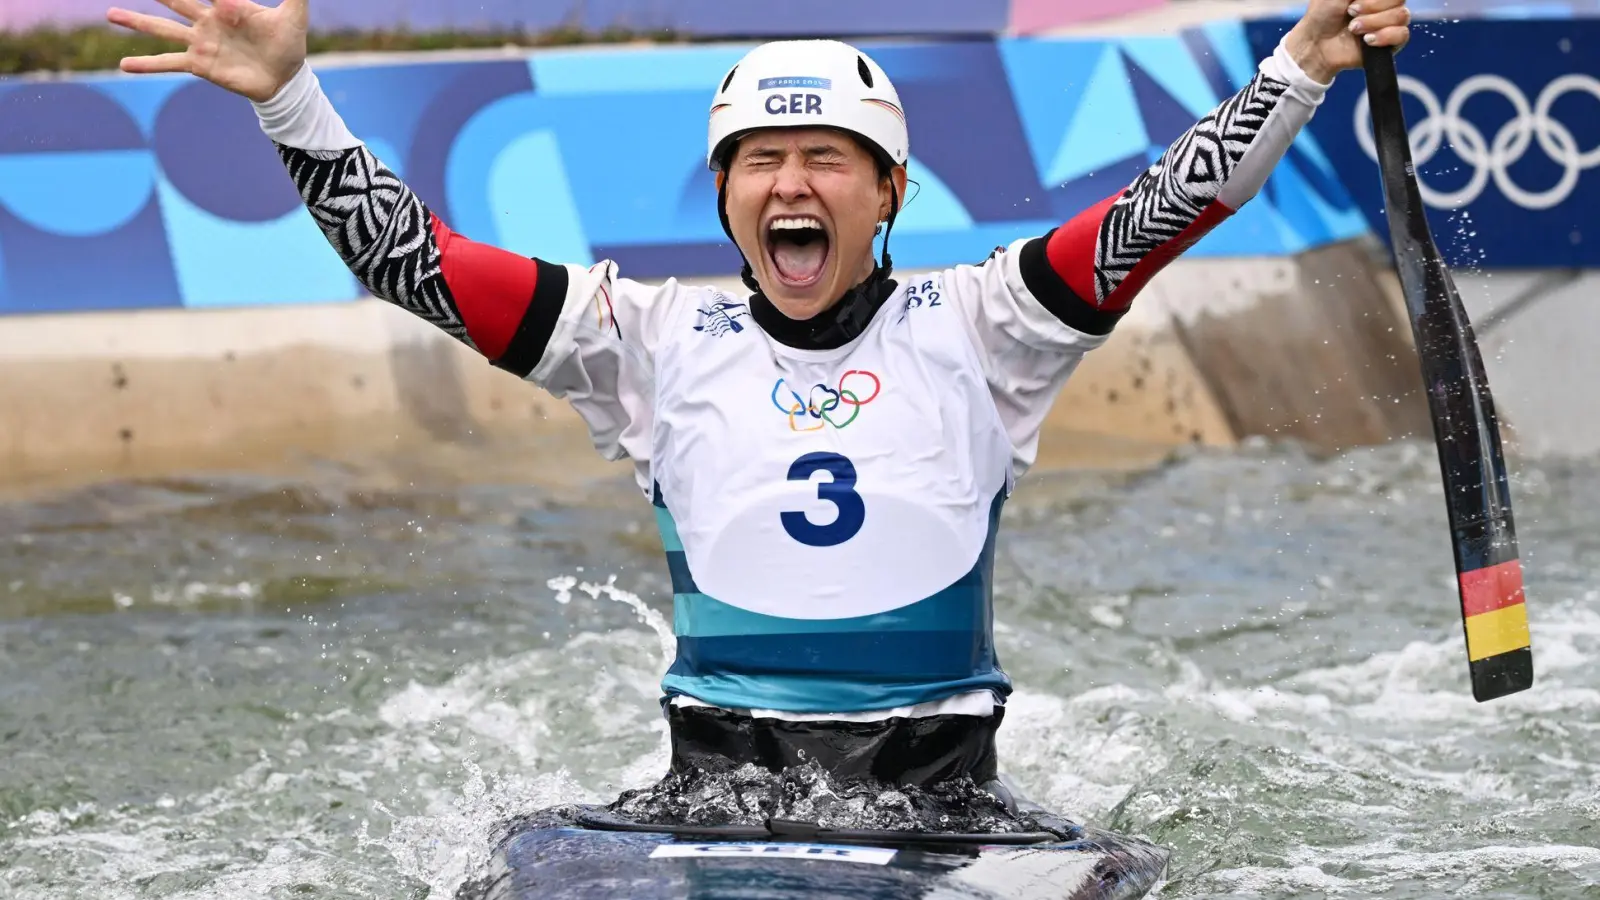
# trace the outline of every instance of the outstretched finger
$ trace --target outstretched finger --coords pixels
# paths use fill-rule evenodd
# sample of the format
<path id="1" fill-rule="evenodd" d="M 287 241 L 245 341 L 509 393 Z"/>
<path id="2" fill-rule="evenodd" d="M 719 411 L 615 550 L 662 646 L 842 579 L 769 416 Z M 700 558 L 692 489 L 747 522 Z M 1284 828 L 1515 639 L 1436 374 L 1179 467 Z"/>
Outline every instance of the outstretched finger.
<path id="1" fill-rule="evenodd" d="M 157 0 L 163 5 L 193 22 L 207 11 L 208 7 L 197 0 Z"/>
<path id="2" fill-rule="evenodd" d="M 118 8 L 111 8 L 107 14 L 107 18 L 111 23 L 158 38 L 187 44 L 191 33 L 190 27 L 166 18 L 133 12 Z"/>
<path id="3" fill-rule="evenodd" d="M 190 73 L 191 63 L 188 53 L 177 52 L 144 56 L 127 57 L 121 60 L 120 70 L 132 74 L 177 73 Z"/>

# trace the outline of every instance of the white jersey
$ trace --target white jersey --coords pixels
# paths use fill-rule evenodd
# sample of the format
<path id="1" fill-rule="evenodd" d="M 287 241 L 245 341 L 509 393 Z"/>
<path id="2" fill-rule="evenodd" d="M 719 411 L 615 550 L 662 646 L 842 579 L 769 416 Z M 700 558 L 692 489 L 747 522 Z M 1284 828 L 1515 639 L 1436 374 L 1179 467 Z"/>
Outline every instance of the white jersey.
<path id="1" fill-rule="evenodd" d="M 743 296 L 670 282 L 657 288 L 617 277 L 614 264 L 569 268 L 570 284 L 559 322 L 531 379 L 574 404 L 606 457 L 633 459 L 640 488 L 655 502 L 674 583 L 678 658 L 662 683 L 666 693 L 726 708 L 790 713 L 918 708 L 984 692 L 998 700 L 1010 690 L 994 656 L 989 591 L 998 511 L 1015 480 L 1034 460 L 1041 421 L 1082 354 L 1105 340 L 1069 329 L 1028 294 L 1018 268 L 1019 243 L 980 266 L 961 266 L 901 283 L 858 338 L 834 350 L 800 350 L 778 343 L 755 324 Z"/>

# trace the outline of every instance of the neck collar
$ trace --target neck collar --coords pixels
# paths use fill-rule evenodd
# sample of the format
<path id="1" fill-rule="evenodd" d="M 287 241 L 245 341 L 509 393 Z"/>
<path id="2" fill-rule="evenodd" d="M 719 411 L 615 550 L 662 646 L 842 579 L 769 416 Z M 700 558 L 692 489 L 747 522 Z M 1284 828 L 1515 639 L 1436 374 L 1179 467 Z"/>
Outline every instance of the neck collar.
<path id="1" fill-rule="evenodd" d="M 877 266 L 867 279 L 845 294 L 837 303 L 810 319 L 798 320 L 787 317 L 757 288 L 750 301 L 751 314 L 758 326 L 775 340 L 791 348 L 805 350 L 831 350 L 844 346 L 862 334 L 883 304 L 894 292 L 897 285 L 884 268 Z"/>

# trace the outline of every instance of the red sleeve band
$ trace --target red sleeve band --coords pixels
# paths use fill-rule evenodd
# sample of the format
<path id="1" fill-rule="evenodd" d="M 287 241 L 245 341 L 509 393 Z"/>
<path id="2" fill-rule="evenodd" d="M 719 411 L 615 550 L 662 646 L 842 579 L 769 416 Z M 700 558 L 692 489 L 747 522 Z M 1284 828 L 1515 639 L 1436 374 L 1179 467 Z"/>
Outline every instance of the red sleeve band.
<path id="1" fill-rule="evenodd" d="M 1023 247 L 1019 256 L 1020 273 L 1028 290 L 1039 303 L 1062 323 L 1079 332 L 1092 335 L 1109 334 L 1122 315 L 1122 311 L 1112 312 L 1103 311 L 1074 290 L 1059 273 L 1049 258 L 1047 249 L 1059 228 L 1041 237 L 1028 241 Z"/>
<path id="2" fill-rule="evenodd" d="M 1023 274 L 1031 292 L 1066 325 L 1089 334 L 1106 334 L 1152 278 L 1234 212 L 1220 201 L 1211 201 L 1195 219 L 1168 240 L 1154 245 L 1147 236 L 1122 234 L 1113 224 L 1125 229 L 1139 223 L 1141 210 L 1122 207 L 1114 218 L 1112 212 L 1127 195 L 1123 192 L 1108 198 L 1082 212 L 1037 241 L 1043 247 L 1035 250 L 1031 241 L 1022 256 Z M 1125 267 L 1113 269 L 1101 266 L 1104 242 L 1114 242 L 1123 250 L 1109 255 Z M 1086 309 L 1078 309 L 1066 300 L 1069 296 Z"/>
<path id="3" fill-rule="evenodd" d="M 1052 233 L 1046 247 L 1050 266 L 1079 297 L 1097 306 L 1096 267 L 1096 252 L 1103 223 L 1112 207 L 1123 196 L 1120 192 L 1082 211 Z"/>
<path id="4" fill-rule="evenodd" d="M 524 377 L 537 365 L 552 334 L 565 301 L 568 278 L 565 268 L 470 240 L 451 231 L 437 216 L 432 216 L 432 228 L 441 253 L 442 274 L 457 307 L 457 311 L 475 347 L 494 364 Z"/>

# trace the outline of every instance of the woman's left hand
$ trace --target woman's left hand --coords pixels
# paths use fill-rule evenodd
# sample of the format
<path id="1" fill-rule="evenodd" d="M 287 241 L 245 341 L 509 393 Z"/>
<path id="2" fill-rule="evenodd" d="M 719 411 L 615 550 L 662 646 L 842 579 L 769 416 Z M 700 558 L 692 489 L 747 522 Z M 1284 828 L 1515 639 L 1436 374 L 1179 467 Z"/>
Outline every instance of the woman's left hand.
<path id="1" fill-rule="evenodd" d="M 1321 83 L 1330 83 L 1340 71 L 1363 67 L 1363 43 L 1373 46 L 1400 49 L 1409 41 L 1411 14 L 1405 0 L 1311 0 L 1305 14 L 1286 37 L 1287 50 L 1306 74 Z"/>

